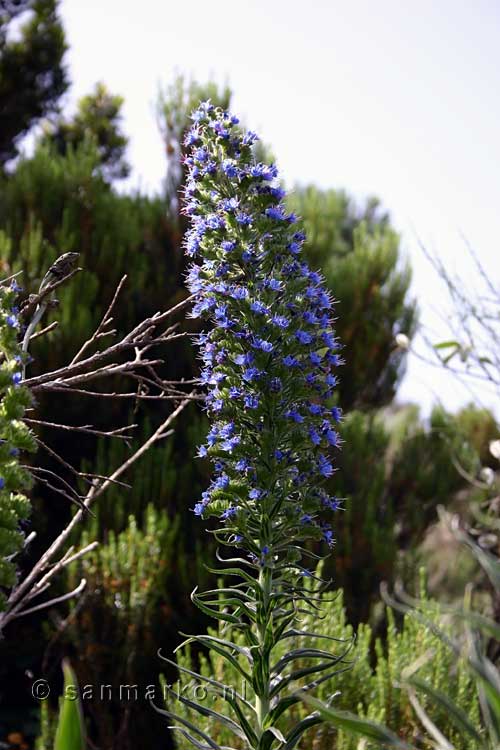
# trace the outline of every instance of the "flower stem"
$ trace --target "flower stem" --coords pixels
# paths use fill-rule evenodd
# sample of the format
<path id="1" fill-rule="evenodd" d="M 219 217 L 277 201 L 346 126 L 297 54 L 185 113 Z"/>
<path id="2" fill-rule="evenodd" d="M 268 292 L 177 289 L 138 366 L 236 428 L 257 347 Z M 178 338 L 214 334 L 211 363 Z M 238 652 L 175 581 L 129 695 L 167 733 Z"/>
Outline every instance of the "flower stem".
<path id="1" fill-rule="evenodd" d="M 261 569 L 258 580 L 261 591 L 261 598 L 257 605 L 257 618 L 259 637 L 258 659 L 256 659 L 253 667 L 254 671 L 255 684 L 261 686 L 256 691 L 255 705 L 257 720 L 257 733 L 260 739 L 265 731 L 265 723 L 270 709 L 270 651 L 266 636 L 272 627 L 271 598 L 273 580 L 272 569 L 266 566 Z"/>

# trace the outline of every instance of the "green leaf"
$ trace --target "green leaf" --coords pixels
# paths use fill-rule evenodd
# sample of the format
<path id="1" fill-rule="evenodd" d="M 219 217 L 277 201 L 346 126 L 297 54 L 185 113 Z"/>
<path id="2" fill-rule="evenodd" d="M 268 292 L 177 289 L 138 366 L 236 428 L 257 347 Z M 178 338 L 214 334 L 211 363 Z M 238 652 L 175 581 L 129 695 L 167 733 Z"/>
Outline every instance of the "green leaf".
<path id="1" fill-rule="evenodd" d="M 214 651 L 219 654 L 239 672 L 246 682 L 251 683 L 252 679 L 249 673 L 246 672 L 241 666 L 236 658 L 226 648 L 221 645 L 221 640 L 210 636 L 197 635 L 190 637 L 189 641 L 186 641 L 185 644 L 195 641 L 204 645 L 210 650 Z"/>
<path id="2" fill-rule="evenodd" d="M 394 734 L 391 730 L 384 726 L 344 711 L 339 711 L 325 705 L 320 701 L 309 696 L 305 695 L 303 698 L 304 702 L 310 706 L 315 708 L 323 719 L 338 728 L 357 735 L 382 743 L 382 747 L 391 747 L 400 748 L 400 750 L 416 750 L 413 746 L 404 742 Z"/>
<path id="3" fill-rule="evenodd" d="M 335 664 L 346 655 L 346 652 L 341 656 L 322 650 L 313 648 L 303 648 L 290 651 L 284 656 L 274 665 L 270 668 L 273 674 L 280 674 L 288 664 L 297 660 L 308 659 L 324 659 Z"/>
<path id="4" fill-rule="evenodd" d="M 178 693 L 168 686 L 166 686 L 169 693 L 185 705 L 205 717 L 214 719 L 225 726 L 238 737 L 242 739 L 249 739 L 252 743 L 256 739 L 255 735 L 252 731 L 252 736 L 247 737 L 246 732 L 236 722 L 214 710 L 202 705 L 200 701 L 193 701 L 183 696 L 180 692 Z"/>
<path id="5" fill-rule="evenodd" d="M 441 342 L 437 344 L 434 344 L 434 349 L 438 349 L 437 350 L 451 347 L 460 348 L 460 344 L 458 341 L 450 340 L 448 341 Z"/>
<path id="6" fill-rule="evenodd" d="M 275 740 L 278 740 L 280 748 L 284 743 L 285 739 L 279 730 L 275 730 L 274 728 L 269 728 L 264 731 L 260 739 L 258 746 L 258 750 L 271 750 Z"/>
<path id="7" fill-rule="evenodd" d="M 220 746 L 215 742 L 204 732 L 186 719 L 166 709 L 162 709 L 152 703 L 153 706 L 158 713 L 178 722 L 188 729 L 201 737 L 212 750 L 221 750 Z M 170 728 L 182 731 L 179 727 L 171 726 Z M 64 749 L 69 750 L 69 748 Z"/>
<path id="8" fill-rule="evenodd" d="M 325 720 L 317 711 L 298 722 L 294 727 L 294 728 L 287 738 L 284 750 L 292 750 L 305 732 L 310 728 L 324 722 Z"/>
<path id="9" fill-rule="evenodd" d="M 478 743 L 478 747 L 486 747 L 481 736 L 469 719 L 465 712 L 458 706 L 446 695 L 419 677 L 413 676 L 407 681 L 412 685 L 426 694 L 437 704 L 444 709 L 452 722 L 460 729 L 467 733 Z"/>
<path id="10" fill-rule="evenodd" d="M 63 696 L 60 700 L 60 706 L 59 717 L 55 737 L 54 750 L 85 750 L 86 746 L 84 722 L 80 702 L 78 696 L 78 689 L 76 677 L 68 661 L 64 661 L 62 665 L 64 680 Z"/>

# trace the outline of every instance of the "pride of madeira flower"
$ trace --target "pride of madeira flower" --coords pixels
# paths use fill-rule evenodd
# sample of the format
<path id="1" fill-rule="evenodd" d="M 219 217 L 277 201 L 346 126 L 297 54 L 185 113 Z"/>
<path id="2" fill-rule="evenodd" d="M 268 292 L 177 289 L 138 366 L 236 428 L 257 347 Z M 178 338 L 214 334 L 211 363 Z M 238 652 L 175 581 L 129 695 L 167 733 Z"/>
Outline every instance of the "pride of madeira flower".
<path id="1" fill-rule="evenodd" d="M 192 222 L 185 241 L 186 252 L 193 260 L 187 281 L 195 299 L 192 315 L 210 321 L 210 331 L 198 337 L 203 363 L 201 381 L 207 388 L 206 407 L 212 426 L 198 455 L 212 459 L 214 470 L 213 481 L 193 510 L 200 516 L 221 519 L 214 533 L 219 544 L 239 548 L 243 554 L 216 571 L 227 577 L 239 577 L 241 582 L 220 590 L 193 594 L 193 600 L 203 611 L 245 633 L 247 649 L 210 634 L 192 638 L 227 659 L 240 674 L 254 698 L 252 702 L 212 680 L 209 687 L 224 694 L 235 716 L 232 720 L 182 696 L 176 696 L 192 710 L 230 727 L 246 747 L 267 750 L 276 742 L 291 750 L 307 727 L 320 721 L 318 716 L 299 723 L 293 737 L 283 738 L 277 725 L 279 716 L 300 700 L 300 692 L 285 694 L 288 687 L 303 677 L 315 677 L 309 688 L 336 673 L 344 656 L 312 647 L 291 649 L 289 656 L 273 664 L 272 651 L 277 642 L 293 637 L 295 646 L 314 635 L 293 628 L 299 610 L 314 605 L 314 587 L 303 588 L 304 575 L 311 576 L 304 561 L 311 553 L 309 541 L 322 540 L 333 546 L 333 531 L 326 519 L 338 506 L 338 500 L 325 492 L 324 483 L 334 472 L 333 451 L 339 442 L 336 426 L 341 416 L 334 397 L 339 345 L 332 326 L 332 300 L 319 273 L 310 269 L 300 255 L 305 236 L 294 214 L 287 212 L 276 166 L 257 162 L 252 147 L 258 136 L 239 127 L 238 119 L 206 102 L 192 115 L 193 125 L 186 137 L 188 172 L 185 209 Z M 201 727 L 167 710 L 181 732 L 200 748 L 218 747 Z"/>
<path id="2" fill-rule="evenodd" d="M 320 274 L 310 269 L 300 256 L 305 235 L 297 226 L 297 218 L 285 208 L 276 166 L 256 162 L 251 147 L 257 136 L 238 127 L 238 120 L 207 103 L 194 113 L 194 125 L 186 137 L 189 147 L 186 211 L 193 222 L 186 238 L 186 252 L 196 260 L 189 272 L 189 285 L 197 300 L 192 314 L 210 319 L 213 329 L 200 337 L 203 361 L 202 382 L 208 386 L 207 409 L 213 425 L 199 454 L 214 459 L 215 477 L 194 511 L 201 516 L 220 515 L 224 525 L 224 535 L 252 552 L 265 565 L 270 565 L 293 540 L 322 536 L 330 545 L 334 542 L 332 530 L 320 517 L 324 509 L 336 509 L 337 503 L 320 486 L 334 471 L 330 452 L 339 443 L 336 427 L 340 411 L 332 402 L 336 380 L 334 370 L 339 363 L 338 344 L 332 326 L 332 301 Z"/>

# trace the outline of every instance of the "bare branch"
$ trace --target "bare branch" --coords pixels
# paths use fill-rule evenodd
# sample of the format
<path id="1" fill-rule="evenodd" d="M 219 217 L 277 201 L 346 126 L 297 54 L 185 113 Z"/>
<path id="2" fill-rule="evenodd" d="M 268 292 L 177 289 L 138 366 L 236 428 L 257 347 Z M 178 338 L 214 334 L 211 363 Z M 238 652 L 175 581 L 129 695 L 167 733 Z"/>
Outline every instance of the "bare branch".
<path id="1" fill-rule="evenodd" d="M 44 328 L 37 332 L 34 332 L 30 337 L 30 342 L 50 332 L 58 327 L 59 325 L 58 321 L 55 321 L 50 324 Z"/>
<path id="2" fill-rule="evenodd" d="M 116 303 L 122 289 L 127 279 L 127 275 L 124 275 L 121 279 L 116 289 L 111 302 L 93 335 L 83 344 L 70 363 L 70 367 L 80 360 L 84 352 L 99 338 L 103 335 L 110 335 L 114 332 L 110 331 L 104 332 L 104 328 L 112 322 L 111 313 Z"/>
<path id="3" fill-rule="evenodd" d="M 97 498 L 124 473 L 157 442 L 173 433 L 169 428 L 172 423 L 189 403 L 189 399 L 184 399 L 137 450 L 128 458 L 107 478 L 100 481 L 96 480 L 88 491 L 83 502 L 86 510 L 79 509 L 66 526 L 40 558 L 23 580 L 12 590 L 7 603 L 7 609 L 0 616 L 0 633 L 23 609 L 23 605 L 28 601 L 33 587 L 50 565 L 54 557 L 69 538 L 73 530 L 82 520 L 86 511 L 88 511 Z"/>
<path id="4" fill-rule="evenodd" d="M 131 430 L 136 428 L 137 424 L 128 425 L 108 431 L 97 430 L 90 425 L 83 425 L 79 426 L 54 423 L 48 421 L 29 418 L 25 418 L 24 421 L 28 424 L 38 425 L 70 432 L 79 432 L 92 435 L 106 437 L 113 437 L 125 440 L 131 440 L 133 435 L 123 434 L 126 430 Z"/>
<path id="5" fill-rule="evenodd" d="M 55 605 L 61 603 L 77 596 L 86 588 L 86 580 L 81 578 L 80 584 L 73 590 L 65 594 L 33 607 L 29 608 L 17 613 L 15 617 L 18 618 Z"/>

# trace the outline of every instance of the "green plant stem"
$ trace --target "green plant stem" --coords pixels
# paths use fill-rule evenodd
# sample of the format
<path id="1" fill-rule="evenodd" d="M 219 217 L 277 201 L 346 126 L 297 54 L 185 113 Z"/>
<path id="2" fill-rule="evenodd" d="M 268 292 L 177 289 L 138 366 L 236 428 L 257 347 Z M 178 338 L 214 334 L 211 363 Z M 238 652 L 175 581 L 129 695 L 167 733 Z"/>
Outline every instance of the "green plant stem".
<path id="1" fill-rule="evenodd" d="M 266 634 L 272 626 L 270 605 L 273 579 L 272 570 L 265 566 L 259 573 L 259 584 L 261 591 L 261 601 L 257 603 L 257 619 L 259 635 L 259 658 L 254 664 L 254 675 L 256 684 L 262 683 L 262 690 L 256 690 L 255 706 L 258 725 L 257 732 L 260 740 L 265 730 L 265 724 L 270 705 L 270 650 L 266 642 Z M 262 679 L 260 681 L 255 673 L 258 669 Z"/>

